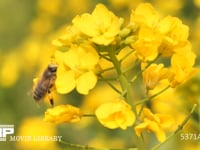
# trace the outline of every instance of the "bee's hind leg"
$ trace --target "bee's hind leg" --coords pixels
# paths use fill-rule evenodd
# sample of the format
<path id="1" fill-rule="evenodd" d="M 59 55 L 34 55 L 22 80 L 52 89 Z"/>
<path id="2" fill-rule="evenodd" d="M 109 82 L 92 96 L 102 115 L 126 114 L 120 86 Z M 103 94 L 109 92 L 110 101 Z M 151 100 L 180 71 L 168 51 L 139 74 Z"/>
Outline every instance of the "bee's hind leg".
<path id="1" fill-rule="evenodd" d="M 54 102 L 53 95 L 49 89 L 48 92 L 48 96 L 51 106 L 54 107 Z"/>

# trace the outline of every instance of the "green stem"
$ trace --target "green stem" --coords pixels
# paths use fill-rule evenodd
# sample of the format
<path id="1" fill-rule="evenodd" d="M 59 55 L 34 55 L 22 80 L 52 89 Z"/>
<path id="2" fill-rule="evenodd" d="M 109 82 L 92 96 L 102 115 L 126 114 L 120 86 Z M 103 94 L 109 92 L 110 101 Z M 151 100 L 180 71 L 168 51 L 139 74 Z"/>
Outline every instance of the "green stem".
<path id="1" fill-rule="evenodd" d="M 98 74 L 102 74 L 108 71 L 110 71 L 116 68 L 112 67 L 108 67 L 110 68 L 107 68 L 98 72 Z"/>
<path id="2" fill-rule="evenodd" d="M 75 144 L 64 141 L 59 141 L 60 143 L 65 145 L 69 148 L 72 147 L 70 148 L 75 148 L 81 150 L 139 150 L 136 148 L 98 148 L 92 147 L 85 145 Z"/>
<path id="3" fill-rule="evenodd" d="M 124 96 L 126 101 L 131 105 L 134 112 L 137 118 L 136 106 L 133 102 L 134 98 L 132 91 L 132 88 L 130 83 L 128 79 L 123 72 L 123 70 L 121 66 L 121 62 L 117 59 L 115 52 L 115 50 L 111 49 L 108 52 L 108 53 L 113 64 L 116 70 L 122 90 L 123 91 L 125 91 Z M 144 144 L 141 140 L 141 139 L 136 136 L 135 137 L 137 141 L 137 145 L 138 149 L 144 149 Z M 138 118 L 135 119 L 138 120 Z"/>
<path id="4" fill-rule="evenodd" d="M 96 115 L 94 114 L 83 114 L 82 117 L 96 117 Z"/>
<path id="5" fill-rule="evenodd" d="M 121 62 L 127 58 L 129 55 L 130 57 L 130 53 L 131 54 L 136 51 L 133 49 L 132 50 L 128 52 L 128 53 L 123 56 L 123 58 L 121 58 L 120 62 Z"/>
<path id="6" fill-rule="evenodd" d="M 138 105 L 146 102 L 149 101 L 162 93 L 167 90 L 170 86 L 167 86 L 167 87 L 163 89 L 157 93 L 149 97 L 144 98 L 144 99 L 134 103 L 136 104 L 134 105 Z"/>
<path id="7" fill-rule="evenodd" d="M 159 54 L 155 59 L 148 64 L 146 65 L 148 66 L 144 66 L 146 67 L 142 70 L 140 70 L 135 76 L 134 75 L 130 81 L 133 82 L 137 79 L 137 77 L 145 71 L 145 69 L 146 69 L 152 64 L 157 61 L 160 56 Z"/>
<path id="8" fill-rule="evenodd" d="M 111 83 L 101 75 L 98 76 L 104 81 L 114 90 L 119 94 L 121 95 L 122 92 L 120 91 Z"/>
<path id="9" fill-rule="evenodd" d="M 139 65 L 139 61 L 137 60 L 133 64 L 123 70 L 123 73 L 126 73 L 133 70 L 135 67 Z M 132 82 L 132 81 L 129 81 Z M 131 80 L 133 80 L 131 79 Z"/>
<path id="10" fill-rule="evenodd" d="M 90 147 L 89 147 L 86 145 L 75 144 L 64 141 L 59 141 L 60 143 L 66 145 L 68 147 L 80 149 L 87 150 L 96 150 L 94 148 Z"/>
<path id="11" fill-rule="evenodd" d="M 138 114 L 138 118 L 141 116 L 142 112 L 142 111 L 144 108 L 146 103 L 142 103 L 142 105 L 140 109 Z M 149 90 L 147 88 L 146 96 L 150 95 L 149 94 Z"/>
<path id="12" fill-rule="evenodd" d="M 197 104 L 194 104 L 189 114 L 188 115 L 178 127 L 173 133 L 168 136 L 166 140 L 162 143 L 160 143 L 154 147 L 153 146 L 152 150 L 156 150 L 160 147 L 165 143 L 168 141 L 181 130 L 182 130 L 185 125 L 191 117 L 195 110 L 197 106 Z"/>
<path id="13" fill-rule="evenodd" d="M 117 59 L 115 52 L 116 51 L 112 49 L 111 48 L 108 52 L 111 60 L 116 70 L 117 74 L 119 78 L 119 81 L 123 91 L 126 91 L 125 98 L 129 104 L 131 104 L 133 107 L 134 112 L 136 113 L 135 106 L 133 104 L 133 98 L 132 89 L 130 84 L 127 78 L 123 73 L 121 66 L 121 62 Z"/>

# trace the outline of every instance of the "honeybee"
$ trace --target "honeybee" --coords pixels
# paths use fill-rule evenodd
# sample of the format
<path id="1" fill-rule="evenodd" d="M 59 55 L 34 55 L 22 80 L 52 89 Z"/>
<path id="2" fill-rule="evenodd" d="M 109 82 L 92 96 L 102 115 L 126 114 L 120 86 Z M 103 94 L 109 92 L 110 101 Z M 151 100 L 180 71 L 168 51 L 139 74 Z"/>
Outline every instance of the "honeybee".
<path id="1" fill-rule="evenodd" d="M 51 91 L 50 91 L 54 84 L 56 79 L 56 75 L 57 67 L 59 67 L 55 64 L 49 64 L 47 68 L 46 68 L 38 82 L 35 87 L 33 93 L 33 97 L 36 102 L 38 102 L 44 98 L 47 93 L 49 95 L 49 99 L 50 103 L 53 107 L 54 103 L 54 101 L 52 96 L 51 95 Z"/>

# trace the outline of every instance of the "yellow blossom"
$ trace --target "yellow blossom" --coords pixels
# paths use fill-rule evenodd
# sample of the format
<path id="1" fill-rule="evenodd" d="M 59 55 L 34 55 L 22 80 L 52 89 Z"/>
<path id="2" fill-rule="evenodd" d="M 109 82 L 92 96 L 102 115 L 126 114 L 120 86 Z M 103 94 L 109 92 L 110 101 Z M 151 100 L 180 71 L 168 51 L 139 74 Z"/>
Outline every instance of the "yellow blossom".
<path id="1" fill-rule="evenodd" d="M 57 39 L 53 40 L 52 44 L 55 46 L 60 47 L 68 46 L 72 44 L 72 43 L 76 43 L 77 39 L 78 40 L 80 32 L 73 26 L 68 26 L 63 29 L 65 30 L 62 30 L 60 35 Z"/>
<path id="2" fill-rule="evenodd" d="M 107 45 L 113 42 L 116 36 L 120 31 L 121 20 L 118 18 L 102 4 L 98 4 L 92 13 L 93 14 L 90 14 L 86 13 L 80 16 L 76 16 L 72 21 L 75 27 L 77 28 L 83 33 L 91 38 L 91 42 L 92 41 L 97 44 Z"/>
<path id="3" fill-rule="evenodd" d="M 167 68 L 166 67 L 165 69 L 163 64 L 156 65 L 158 64 L 151 64 L 148 68 L 144 70 L 143 75 L 143 79 L 145 84 L 148 89 L 152 89 L 156 87 L 155 86 L 159 83 L 159 81 L 168 77 L 168 72 L 169 72 Z"/>
<path id="4" fill-rule="evenodd" d="M 93 47 L 89 45 L 85 44 L 81 44 L 80 46 L 73 45 L 68 51 L 64 52 L 56 51 L 55 56 L 57 62 L 59 66 L 57 72 L 57 78 L 55 83 L 57 91 L 62 94 L 67 93 L 71 91 L 76 87 L 77 91 L 82 94 L 88 94 L 89 90 L 93 88 L 96 84 L 97 80 L 97 76 L 95 74 L 95 67 L 97 64 L 99 60 L 98 55 Z"/>
<path id="5" fill-rule="evenodd" d="M 130 45 L 136 50 L 136 53 L 139 59 L 140 59 L 143 61 L 151 61 L 155 59 L 158 54 L 158 48 L 159 48 L 162 41 L 162 36 L 158 30 L 156 30 L 159 22 L 159 16 L 157 12 L 154 9 L 151 4 L 147 3 L 141 3 L 136 9 L 136 10 L 131 13 L 130 23 L 134 24 L 134 23 L 138 25 L 138 30 L 139 28 L 138 35 L 138 40 Z"/>
<path id="6" fill-rule="evenodd" d="M 140 59 L 144 61 L 151 61 L 155 59 L 157 57 L 158 53 L 158 49 L 161 43 L 161 34 L 160 34 L 156 31 L 155 31 L 148 27 L 141 27 L 138 34 L 138 40 L 131 45 L 136 50 L 136 54 L 138 57 Z"/>
<path id="7" fill-rule="evenodd" d="M 111 129 L 120 128 L 125 130 L 128 127 L 133 125 L 135 121 L 135 116 L 131 109 L 131 106 L 128 104 L 123 100 L 117 100 L 119 101 L 108 102 L 101 105 L 97 108 L 95 113 L 97 117 L 97 118 L 102 125 L 106 127 Z"/>
<path id="8" fill-rule="evenodd" d="M 196 55 L 191 51 L 191 44 L 188 42 L 185 46 L 178 49 L 176 53 L 172 55 L 171 62 L 171 75 L 170 79 L 172 87 L 174 87 L 181 83 L 182 83 L 187 79 L 188 79 L 193 72 L 194 71 L 193 66 L 195 62 Z"/>
<path id="9" fill-rule="evenodd" d="M 178 127 L 176 126 L 180 125 L 186 116 L 185 110 L 183 109 L 184 107 L 182 95 L 181 97 L 176 90 L 176 88 L 171 88 L 171 87 L 169 88 L 161 94 L 158 95 L 152 99 L 151 104 L 151 110 L 154 112 L 161 114 L 167 114 L 173 117 L 174 121 L 173 125 L 169 128 L 168 129 L 169 131 L 173 131 Z M 152 90 L 149 91 L 149 96 L 153 95 L 157 93 L 166 87 L 169 83 L 169 81 L 167 80 L 162 80 L 161 83 Z"/>
<path id="10" fill-rule="evenodd" d="M 184 25 L 181 20 L 175 17 L 168 16 L 162 19 L 159 16 L 152 6 L 152 5 L 147 3 L 143 3 L 138 6 L 135 11 L 132 12 L 131 16 L 130 23 L 136 23 L 138 26 L 138 40 L 130 45 L 136 49 L 136 53 L 138 56 L 138 58 L 144 61 L 149 60 L 151 61 L 155 59 L 158 54 L 159 53 L 160 53 L 165 57 L 171 57 L 179 48 L 184 46 L 188 41 L 189 30 L 188 26 Z"/>
<path id="11" fill-rule="evenodd" d="M 131 15 L 130 22 L 134 22 L 135 23 L 140 27 L 147 26 L 145 27 L 154 28 L 156 26 L 159 20 L 159 16 L 158 14 L 150 3 L 142 3 L 134 10 L 136 11 L 132 11 Z"/>
<path id="12" fill-rule="evenodd" d="M 80 121 L 82 114 L 79 108 L 75 107 L 71 105 L 58 105 L 60 106 L 55 106 L 57 107 L 47 109 L 47 111 L 45 113 L 45 118 L 44 120 L 48 122 L 57 123 L 74 123 Z"/>
<path id="13" fill-rule="evenodd" d="M 180 47 L 184 45 L 187 41 L 187 39 L 189 34 L 189 30 L 188 26 L 184 25 L 179 19 L 175 17 L 167 16 L 160 21 L 159 26 L 159 30 L 164 36 L 162 44 L 159 49 L 159 50 L 162 55 L 167 57 L 172 55 L 174 53 L 175 49 Z"/>
<path id="14" fill-rule="evenodd" d="M 173 119 L 170 116 L 162 114 L 153 114 L 149 109 L 145 108 L 144 108 L 142 113 L 143 121 L 143 122 L 139 124 L 135 127 L 136 134 L 140 137 L 142 132 L 146 130 L 149 131 L 153 132 L 156 136 L 158 140 L 158 141 L 162 142 L 165 141 L 166 137 L 164 130 L 169 128 L 172 124 L 173 123 Z"/>

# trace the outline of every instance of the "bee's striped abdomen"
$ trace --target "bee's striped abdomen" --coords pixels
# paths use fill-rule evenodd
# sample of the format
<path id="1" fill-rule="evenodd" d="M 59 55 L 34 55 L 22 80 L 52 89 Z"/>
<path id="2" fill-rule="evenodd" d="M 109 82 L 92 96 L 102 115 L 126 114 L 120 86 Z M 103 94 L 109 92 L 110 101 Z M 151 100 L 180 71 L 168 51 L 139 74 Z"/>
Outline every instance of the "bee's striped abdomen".
<path id="1" fill-rule="evenodd" d="M 39 84 L 38 84 L 33 93 L 33 98 L 37 101 L 41 100 L 46 94 L 48 89 L 46 88 L 45 88 Z"/>

